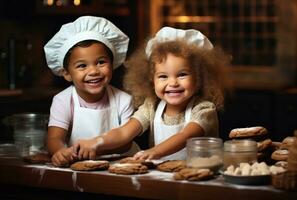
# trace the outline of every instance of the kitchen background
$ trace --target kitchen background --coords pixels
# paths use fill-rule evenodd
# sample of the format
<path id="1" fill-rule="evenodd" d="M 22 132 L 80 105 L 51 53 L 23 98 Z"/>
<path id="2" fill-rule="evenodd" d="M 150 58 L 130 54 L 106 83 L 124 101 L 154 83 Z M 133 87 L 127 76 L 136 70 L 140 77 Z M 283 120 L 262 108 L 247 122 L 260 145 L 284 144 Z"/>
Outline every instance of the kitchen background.
<path id="1" fill-rule="evenodd" d="M 155 33 L 161 27 L 166 25 L 181 28 L 195 28 L 206 34 L 214 44 L 220 46 L 233 56 L 230 77 L 234 82 L 235 91 L 227 97 L 225 110 L 219 114 L 220 118 L 220 133 L 222 138 L 226 139 L 230 130 L 237 127 L 260 126 L 266 127 L 274 140 L 280 140 L 286 136 L 291 135 L 297 128 L 297 26 L 297 0 L 144 0 L 28 0 L 24 1 L 14 0 L 0 2 L 0 119 L 12 114 L 26 112 L 35 112 L 48 113 L 51 102 L 52 96 L 68 85 L 62 78 L 54 77 L 46 65 L 43 49 L 44 44 L 56 33 L 62 24 L 72 21 L 82 15 L 93 15 L 105 17 L 114 23 L 130 37 L 129 55 L 151 35 Z M 123 67 L 116 71 L 112 82 L 116 87 L 121 87 L 121 75 L 125 72 Z M 5 140 L 8 136 L 5 131 L 0 131 L 0 140 Z"/>

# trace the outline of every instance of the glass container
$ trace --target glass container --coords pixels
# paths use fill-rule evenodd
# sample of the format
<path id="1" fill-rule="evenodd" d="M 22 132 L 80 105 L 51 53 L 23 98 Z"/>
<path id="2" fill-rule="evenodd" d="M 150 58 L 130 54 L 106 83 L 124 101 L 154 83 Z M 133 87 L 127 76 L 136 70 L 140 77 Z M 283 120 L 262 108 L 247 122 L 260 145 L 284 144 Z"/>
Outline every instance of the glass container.
<path id="1" fill-rule="evenodd" d="M 221 139 L 220 138 L 208 137 L 198 137 L 194 138 L 188 139 L 187 144 L 187 159 L 186 161 L 187 167 L 196 168 L 206 168 L 210 169 L 215 172 L 219 170 L 221 167 L 223 163 L 222 153 L 223 151 L 223 143 Z"/>
<path id="2" fill-rule="evenodd" d="M 47 133 L 48 115 L 39 113 L 22 113 L 16 114 L 4 118 L 4 124 L 12 128 L 13 134 L 14 142 L 18 148 L 21 156 L 25 156 L 29 154 L 33 154 L 43 150 L 45 145 L 45 137 Z"/>
<path id="3" fill-rule="evenodd" d="M 235 167 L 239 166 L 240 163 L 247 163 L 251 164 L 257 161 L 257 142 L 250 140 L 245 139 L 241 140 L 238 140 L 234 139 L 236 140 L 232 140 L 226 141 L 224 143 L 224 157 L 223 162 L 224 160 L 224 168 L 226 168 L 231 165 Z"/>

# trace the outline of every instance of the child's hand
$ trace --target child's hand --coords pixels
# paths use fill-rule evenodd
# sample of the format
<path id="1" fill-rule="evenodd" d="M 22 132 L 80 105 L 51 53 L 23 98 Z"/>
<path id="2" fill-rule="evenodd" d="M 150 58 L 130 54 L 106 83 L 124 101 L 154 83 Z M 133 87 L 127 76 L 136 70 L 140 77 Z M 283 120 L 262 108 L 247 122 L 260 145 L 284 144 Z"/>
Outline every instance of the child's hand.
<path id="1" fill-rule="evenodd" d="M 69 165 L 70 163 L 74 162 L 74 161 L 77 157 L 75 153 L 74 152 L 72 147 L 68 147 L 70 148 L 63 148 L 59 150 L 53 155 L 51 159 L 54 166 L 60 167 Z"/>
<path id="2" fill-rule="evenodd" d="M 103 139 L 101 138 L 92 138 L 94 139 L 84 140 L 82 139 L 77 141 L 73 146 L 75 154 L 76 152 L 77 154 L 79 159 L 95 159 L 96 155 L 96 152 L 98 147 L 101 143 L 99 142 Z"/>
<path id="3" fill-rule="evenodd" d="M 155 159 L 159 159 L 160 157 L 157 152 L 154 148 L 152 148 L 144 151 L 140 151 L 136 153 L 133 157 L 133 158 L 138 159 L 148 160 Z"/>

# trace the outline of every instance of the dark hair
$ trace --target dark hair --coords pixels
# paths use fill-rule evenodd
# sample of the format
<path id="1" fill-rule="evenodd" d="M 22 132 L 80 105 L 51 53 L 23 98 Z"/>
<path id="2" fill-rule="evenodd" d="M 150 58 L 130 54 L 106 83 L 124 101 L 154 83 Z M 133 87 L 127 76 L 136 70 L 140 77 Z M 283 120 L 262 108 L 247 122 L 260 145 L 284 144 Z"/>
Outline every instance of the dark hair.
<path id="1" fill-rule="evenodd" d="M 110 58 L 113 64 L 113 54 L 111 50 L 104 44 L 101 42 L 94 40 L 85 40 L 83 41 L 82 41 L 76 44 L 72 47 L 69 50 L 66 54 L 63 61 L 63 66 L 66 70 L 68 67 L 69 63 L 69 59 L 72 52 L 74 48 L 79 47 L 88 47 L 92 45 L 92 44 L 96 44 L 97 43 L 102 44 L 105 48 L 107 52 L 107 53 Z"/>

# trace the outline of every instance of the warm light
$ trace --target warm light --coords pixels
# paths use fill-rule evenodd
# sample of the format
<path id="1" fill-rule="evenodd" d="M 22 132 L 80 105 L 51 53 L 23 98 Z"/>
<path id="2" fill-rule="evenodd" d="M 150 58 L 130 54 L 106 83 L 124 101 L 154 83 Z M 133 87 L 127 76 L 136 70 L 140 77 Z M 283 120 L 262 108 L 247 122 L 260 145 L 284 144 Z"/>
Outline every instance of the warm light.
<path id="1" fill-rule="evenodd" d="M 76 6 L 79 6 L 81 2 L 80 0 L 73 0 L 73 4 Z"/>
<path id="2" fill-rule="evenodd" d="M 50 6 L 52 6 L 54 4 L 54 0 L 44 0 L 43 3 L 43 5 Z"/>
<path id="3" fill-rule="evenodd" d="M 62 6 L 63 4 L 64 3 L 60 0 L 57 0 L 56 3 L 57 6 Z"/>

